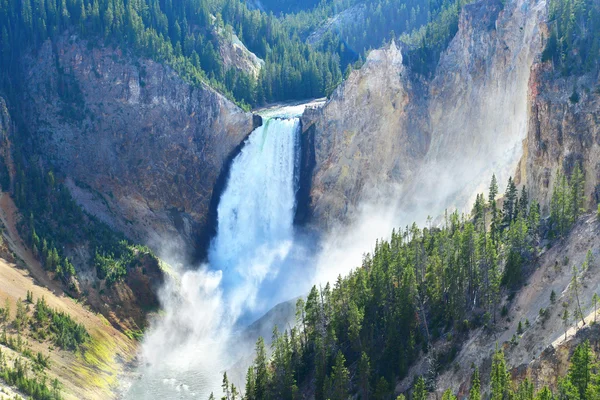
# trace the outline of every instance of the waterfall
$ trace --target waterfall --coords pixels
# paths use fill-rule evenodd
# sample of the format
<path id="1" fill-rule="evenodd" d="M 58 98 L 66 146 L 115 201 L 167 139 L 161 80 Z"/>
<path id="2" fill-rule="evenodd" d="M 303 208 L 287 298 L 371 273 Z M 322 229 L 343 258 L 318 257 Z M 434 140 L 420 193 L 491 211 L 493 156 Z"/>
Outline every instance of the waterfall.
<path id="1" fill-rule="evenodd" d="M 223 271 L 223 288 L 226 294 L 230 288 L 237 297 L 244 298 L 246 303 L 253 298 L 254 293 L 263 281 L 277 272 L 273 266 L 278 258 L 284 258 L 293 238 L 293 223 L 296 206 L 296 193 L 298 185 L 299 151 L 299 139 L 300 123 L 298 118 L 266 118 L 264 124 L 251 133 L 241 152 L 234 160 L 231 167 L 228 182 L 219 202 L 217 235 L 212 242 L 209 254 L 209 261 L 211 268 Z M 234 300 L 231 308 L 235 308 L 240 305 Z"/>
<path id="2" fill-rule="evenodd" d="M 161 290 L 162 317 L 156 320 L 144 338 L 141 354 L 140 379 L 127 389 L 126 399 L 133 400 L 163 398 L 182 399 L 207 398 L 210 392 L 219 393 L 223 371 L 250 354 L 253 344 L 243 343 L 238 340 L 238 328 L 273 305 L 273 296 L 281 291 L 288 298 L 293 295 L 284 285 L 283 279 L 296 279 L 289 263 L 294 254 L 294 218 L 299 177 L 300 153 L 300 122 L 298 116 L 305 106 L 278 108 L 263 114 L 264 124 L 251 133 L 240 152 L 231 164 L 227 184 L 221 196 L 217 210 L 217 233 L 210 246 L 208 263 L 196 269 L 177 269 Z M 287 274 L 277 275 L 285 264 Z M 238 376 L 237 384 L 243 384 L 244 376 Z M 235 380 L 235 373 L 231 371 L 231 379 Z"/>

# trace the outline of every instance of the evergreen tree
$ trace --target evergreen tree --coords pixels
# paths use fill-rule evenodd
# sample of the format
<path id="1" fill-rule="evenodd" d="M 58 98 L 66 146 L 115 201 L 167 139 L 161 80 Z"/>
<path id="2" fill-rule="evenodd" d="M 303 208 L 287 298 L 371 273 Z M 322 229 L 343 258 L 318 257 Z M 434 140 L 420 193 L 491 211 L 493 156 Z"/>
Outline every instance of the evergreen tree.
<path id="1" fill-rule="evenodd" d="M 572 272 L 572 277 L 570 286 L 571 290 L 574 294 L 576 300 L 577 310 L 577 314 L 581 319 L 583 325 L 585 325 L 585 322 L 579 298 L 579 293 L 581 285 L 579 278 L 579 270 L 574 265 Z"/>
<path id="2" fill-rule="evenodd" d="M 370 373 L 371 375 L 370 367 L 370 363 L 369 358 L 363 350 L 358 366 L 359 392 L 362 400 L 368 400 L 370 391 Z"/>
<path id="3" fill-rule="evenodd" d="M 479 372 L 478 368 L 475 368 L 475 370 L 472 376 L 471 381 L 471 387 L 469 393 L 469 400 L 481 400 L 481 386 Z"/>
<path id="4" fill-rule="evenodd" d="M 505 226 L 509 226 L 516 218 L 517 194 L 517 189 L 511 176 L 509 178 L 507 188 L 504 197 L 503 208 L 504 222 Z"/>
<path id="5" fill-rule="evenodd" d="M 340 350 L 336 356 L 334 365 L 332 369 L 331 379 L 333 392 L 332 390 L 331 400 L 347 400 L 349 396 L 349 372 L 345 365 L 345 358 Z"/>
<path id="6" fill-rule="evenodd" d="M 258 400 L 261 399 L 269 399 L 269 380 L 268 361 L 263 337 L 259 337 L 256 346 L 256 356 L 254 364 L 255 373 L 254 392 L 254 398 Z"/>
<path id="7" fill-rule="evenodd" d="M 571 365 L 569 369 L 568 377 L 573 385 L 575 386 L 579 394 L 579 398 L 586 399 L 587 390 L 592 378 L 592 368 L 594 357 L 589 341 L 587 339 L 583 344 L 579 345 L 575 350 L 571 359 Z"/>
<path id="8" fill-rule="evenodd" d="M 416 382 L 415 386 L 413 390 L 413 400 L 426 400 L 427 398 L 427 391 L 424 379 L 421 377 L 419 377 Z"/>
<path id="9" fill-rule="evenodd" d="M 510 398 L 510 379 L 503 352 L 497 348 L 496 349 L 492 363 L 492 368 L 490 377 L 491 387 L 491 400 L 506 400 Z"/>
<path id="10" fill-rule="evenodd" d="M 584 207 L 585 203 L 585 182 L 584 177 L 578 164 L 577 164 L 573 170 L 569 184 L 569 194 L 568 199 L 569 205 L 568 216 L 570 225 L 574 224 L 585 209 Z"/>

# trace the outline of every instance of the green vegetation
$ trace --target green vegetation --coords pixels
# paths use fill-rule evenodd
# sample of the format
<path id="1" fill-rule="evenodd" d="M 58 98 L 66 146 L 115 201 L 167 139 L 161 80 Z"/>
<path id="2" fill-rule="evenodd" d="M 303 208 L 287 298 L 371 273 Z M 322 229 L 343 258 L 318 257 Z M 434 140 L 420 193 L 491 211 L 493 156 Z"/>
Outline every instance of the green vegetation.
<path id="1" fill-rule="evenodd" d="M 76 322 L 66 313 L 55 310 L 48 306 L 43 297 L 35 303 L 34 310 L 30 312 L 30 305 L 19 299 L 17 303 L 15 318 L 12 322 L 7 318 L 0 319 L 0 325 L 3 329 L 0 339 L 1 343 L 25 355 L 35 361 L 39 361 L 40 366 L 47 367 L 47 360 L 40 354 L 34 355 L 28 349 L 27 343 L 23 341 L 21 336 L 29 327 L 29 336 L 41 342 L 49 339 L 56 345 L 66 350 L 74 351 L 89 340 L 90 336 L 83 325 Z M 16 338 L 7 334 L 7 329 L 13 328 L 17 334 Z M 0 314 L 5 314 L 9 303 L 5 307 L 0 309 Z"/>
<path id="2" fill-rule="evenodd" d="M 76 278 L 76 271 L 72 261 L 64 255 L 68 249 L 84 241 L 89 247 L 91 255 L 89 260 L 82 260 L 95 267 L 99 279 L 105 279 L 108 285 L 120 280 L 127 274 L 128 269 L 138 264 L 143 257 L 154 257 L 148 247 L 132 244 L 120 233 L 115 231 L 94 217 L 82 211 L 72 198 L 69 191 L 64 184 L 59 181 L 52 170 L 44 171 L 29 158 L 21 158 L 18 153 L 15 160 L 17 166 L 14 182 L 14 196 L 15 202 L 21 212 L 30 217 L 18 225 L 22 237 L 29 239 L 28 243 L 46 270 L 51 271 L 75 294 L 79 291 Z"/>
<path id="3" fill-rule="evenodd" d="M 490 391 L 489 399 L 494 400 L 512 399 L 517 400 L 551 400 L 558 399 L 581 400 L 592 400 L 600 397 L 600 376 L 599 361 L 588 340 L 577 346 L 571 357 L 567 375 L 563 377 L 558 377 L 557 393 L 553 393 L 549 387 L 545 386 L 536 392 L 532 382 L 527 377 L 519 383 L 513 380 L 509 372 L 503 351 L 497 348 L 493 356 L 491 369 L 489 377 Z M 342 400 L 350 397 L 350 389 L 349 371 L 342 353 L 338 352 L 335 358 L 335 363 L 331 370 L 331 377 L 332 387 L 325 398 Z M 250 387 L 253 391 L 247 388 L 243 399 L 298 399 L 296 392 L 283 393 L 279 392 L 269 392 L 263 397 L 256 397 L 256 387 Z M 425 400 L 429 394 L 425 378 L 419 376 L 413 386 L 411 400 Z M 479 370 L 475 367 L 468 396 L 468 400 L 482 400 L 482 395 Z M 375 390 L 373 394 L 376 399 L 391 399 L 391 390 L 387 388 L 384 378 L 380 378 L 377 388 L 385 388 L 385 391 Z M 234 386 L 229 384 L 225 374 L 223 387 L 225 395 L 223 398 L 234 400 L 239 398 Z M 456 395 L 449 389 L 442 394 L 442 400 L 457 400 Z M 364 392 L 360 388 L 361 398 L 369 398 L 368 392 Z M 399 395 L 397 399 L 405 399 L 405 395 Z M 272 370 L 271 375 L 277 374 L 277 370 Z M 265 350 L 256 348 L 258 352 Z"/>
<path id="4" fill-rule="evenodd" d="M 251 12 L 240 0 L 208 0 L 162 1 L 138 0 L 134 1 L 114 0 L 25 0 L 3 2 L 0 8 L 0 32 L 3 44 L 1 66 L 18 72 L 16 61 L 21 51 L 29 45 L 38 46 L 47 38 L 53 38 L 67 30 L 80 34 L 93 41 L 100 37 L 108 42 L 128 48 L 138 53 L 169 65 L 194 84 L 207 82 L 244 106 L 271 101 L 323 96 L 342 80 L 338 55 L 317 51 L 305 44 L 276 18 L 256 10 Z M 234 68 L 225 69 L 219 51 L 220 36 L 224 35 L 229 41 L 232 33 L 236 33 L 249 49 L 266 62 L 259 79 Z"/>
<path id="5" fill-rule="evenodd" d="M 435 70 L 439 61 L 441 54 L 447 47 L 458 31 L 459 14 L 463 6 L 471 2 L 470 0 L 456 0 L 452 1 L 446 0 L 435 2 L 440 6 L 431 13 L 432 16 L 427 24 L 407 36 L 401 38 L 412 46 L 407 53 L 404 62 L 411 67 L 412 70 L 426 76 L 431 76 Z"/>
<path id="6" fill-rule="evenodd" d="M 46 375 L 37 373 L 30 371 L 30 366 L 20 358 L 15 359 L 12 363 L 8 361 L 6 357 L 0 349 L 0 379 L 2 379 L 10 385 L 14 385 L 21 391 L 25 393 L 35 400 L 58 400 L 62 399 L 60 392 L 60 383 L 55 379 L 50 384 Z"/>
<path id="7" fill-rule="evenodd" d="M 430 374 L 416 383 L 412 398 L 425 398 L 427 383 L 440 371 L 440 367 L 450 365 L 467 330 L 482 326 L 494 330 L 500 308 L 502 317 L 508 317 L 507 303 L 502 304 L 503 293 L 508 294 L 509 301 L 531 271 L 527 269 L 540 250 L 538 246 L 543 233 L 550 232 L 540 221 L 540 208 L 536 200 L 530 200 L 525 187 L 520 194 L 511 178 L 502 199 L 497 199 L 499 185 L 493 176 L 487 200 L 480 193 L 469 217 L 457 213 L 447 214 L 441 227 L 420 229 L 415 224 L 400 231 L 393 230 L 390 241 L 378 241 L 372 254 L 365 255 L 361 266 L 344 278 L 340 276 L 332 287 L 329 283 L 323 288 L 313 287 L 306 300 L 300 299 L 297 304 L 297 326 L 281 334 L 275 329 L 272 344 L 273 358 L 268 360 L 262 339 L 257 343 L 255 363 L 247 373 L 246 399 L 280 398 L 293 399 L 298 387 L 311 387 L 317 399 L 347 398 L 349 394 L 362 393 L 362 397 L 390 398 L 394 382 L 406 376 L 409 368 L 423 350 L 430 361 Z M 530 383 L 514 387 L 507 376 L 503 355 L 499 351 L 494 358 L 492 374 L 492 399 L 506 399 L 511 392 L 519 398 L 534 398 Z M 579 188 L 583 181 L 575 167 L 571 179 L 571 201 L 566 203 L 576 219 L 583 211 Z M 575 303 L 574 314 L 578 320 L 582 318 L 580 299 L 581 278 L 579 269 L 572 269 L 571 297 Z M 443 352 L 432 350 L 431 343 L 444 338 L 450 342 Z M 520 322 L 512 341 L 515 345 L 530 324 Z M 569 309 L 564 309 L 565 330 L 571 325 Z M 539 310 L 542 325 L 549 315 L 549 310 Z M 444 398 L 454 398 L 452 392 L 447 392 Z M 594 263 L 586 261 L 582 271 Z M 565 234 L 572 223 L 564 226 Z M 479 398 L 475 390 L 471 398 Z"/>
<path id="8" fill-rule="evenodd" d="M 567 233 L 585 210 L 585 179 L 578 164 L 573 170 L 569 178 L 564 174 L 559 171 L 553 190 L 551 201 L 550 218 L 550 228 L 552 237 L 561 237 Z"/>
<path id="9" fill-rule="evenodd" d="M 9 384 L 15 386 L 34 400 L 61 400 L 60 383 L 56 379 L 50 383 L 46 374 L 45 370 L 50 368 L 50 358 L 39 352 L 34 353 L 31 349 L 30 344 L 22 337 L 26 334 L 37 340 L 42 341 L 49 339 L 56 345 L 64 349 L 75 351 L 80 345 L 88 341 L 89 336 L 83 325 L 77 323 L 69 316 L 63 312 L 59 312 L 48 307 L 44 299 L 37 299 L 34 311 L 29 310 L 33 299 L 32 294 L 28 293 L 28 303 L 19 299 L 16 306 L 15 320 L 10 321 L 10 305 L 7 300 L 5 307 L 0 308 L 0 327 L 2 331 L 0 335 L 0 344 L 13 350 L 20 354 L 17 358 L 10 360 L 0 347 L 0 378 Z M 8 334 L 11 329 L 16 335 Z M 23 357 L 28 358 L 30 362 L 24 361 Z"/>
<path id="10" fill-rule="evenodd" d="M 95 46 L 98 39 L 129 49 L 138 54 L 169 65 L 192 84 L 208 83 L 245 108 L 270 102 L 326 96 L 342 81 L 342 70 L 363 59 L 371 48 L 377 48 L 399 35 L 409 46 L 405 60 L 417 72 L 430 76 L 441 54 L 457 31 L 459 10 L 468 0 L 380 0 L 363 3 L 356 0 L 324 0 L 316 8 L 314 0 L 300 7 L 294 2 L 267 2 L 266 7 L 278 11 L 294 10 L 299 12 L 278 17 L 273 14 L 251 9 L 241 0 L 187 0 L 175 2 L 168 0 L 26 0 L 4 2 L 0 7 L 0 33 L 3 45 L 0 54 L 0 66 L 13 74 L 12 78 L 5 77 L 4 86 L 18 84 L 19 70 L 18 61 L 22 51 L 30 46 L 37 47 L 48 38 L 53 39 L 65 32 L 75 33 L 90 41 L 90 46 Z M 233 67 L 225 67 L 221 53 L 223 43 L 232 41 L 234 33 L 249 50 L 265 61 L 258 77 Z M 322 26 L 327 19 L 343 11 L 359 13 L 359 23 L 343 23 L 323 35 L 312 46 L 306 43 L 307 36 Z M 67 112 L 73 117 L 77 112 Z"/>
<path id="11" fill-rule="evenodd" d="M 549 5 L 549 19 L 550 35 L 547 40 L 543 56 L 544 61 L 551 60 L 558 69 L 565 75 L 586 73 L 596 69 L 600 55 L 600 4 L 592 0 L 550 0 Z M 575 103 L 579 96 L 575 90 L 571 101 Z"/>
<path id="12" fill-rule="evenodd" d="M 72 350 L 76 350 L 83 344 L 89 340 L 90 336 L 83 325 L 76 322 L 66 313 L 57 311 L 49 307 L 43 297 L 38 299 L 35 305 L 34 317 L 31 323 L 31 327 L 34 337 L 40 340 L 44 340 L 49 336 L 56 345 L 64 349 Z"/>

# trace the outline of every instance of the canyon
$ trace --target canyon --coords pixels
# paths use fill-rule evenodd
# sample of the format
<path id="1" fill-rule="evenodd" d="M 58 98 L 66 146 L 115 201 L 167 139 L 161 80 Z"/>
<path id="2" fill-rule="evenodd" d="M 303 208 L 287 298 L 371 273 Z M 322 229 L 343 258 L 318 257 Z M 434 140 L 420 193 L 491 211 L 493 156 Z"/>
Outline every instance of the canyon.
<path id="1" fill-rule="evenodd" d="M 447 209 L 468 213 L 477 193 L 486 193 L 493 173 L 498 179 L 501 193 L 510 177 L 540 202 L 542 214 L 547 216 L 559 169 L 569 175 L 578 162 L 584 169 L 586 207 L 593 210 L 600 201 L 600 96 L 597 72 L 565 77 L 541 57 L 548 34 L 548 3 L 544 0 L 480 0 L 462 6 L 456 34 L 443 52 L 431 78 L 414 72 L 405 56 L 411 45 L 398 38 L 369 53 L 363 65 L 350 73 L 325 101 L 310 105 L 292 122 L 284 116 L 265 117 L 263 111 L 246 112 L 208 84 L 193 85 L 167 65 L 134 54 L 109 43 L 91 42 L 70 31 L 25 52 L 19 63 L 25 87 L 8 101 L 0 97 L 1 154 L 9 177 L 16 174 L 12 159 L 15 141 L 22 141 L 39 167 L 55 172 L 80 208 L 135 243 L 147 245 L 161 260 L 148 258 L 110 290 L 89 264 L 91 250 L 86 242 L 63 251 L 78 264 L 77 270 L 90 305 L 110 321 L 101 329 L 102 319 L 75 307 L 80 319 L 89 319 L 97 337 L 109 335 L 122 360 L 106 360 L 111 385 L 130 361 L 137 345 L 121 331 L 146 326 L 146 320 L 155 321 L 154 311 L 179 295 L 165 291 L 164 281 L 173 278 L 177 285 L 196 284 L 207 260 L 216 270 L 226 265 L 237 273 L 222 276 L 227 286 L 235 289 L 240 281 L 265 279 L 270 270 L 243 270 L 249 259 L 263 256 L 248 252 L 249 247 L 266 245 L 253 237 L 293 241 L 296 228 L 314 237 L 315 253 L 336 232 L 348 228 L 361 235 L 362 225 L 354 225 L 367 205 L 387 219 L 386 228 L 426 222 L 430 216 L 438 223 Z M 511 364 L 520 368 L 515 374 L 538 376 L 561 354 L 568 353 L 581 338 L 571 332 L 568 340 L 560 341 L 560 316 L 554 313 L 547 325 L 535 325 L 520 344 L 506 351 Z M 581 264 L 585 248 L 599 258 L 597 218 L 587 213 L 568 238 L 540 255 L 528 284 L 534 287 L 548 281 L 561 294 L 569 287 L 568 271 L 553 272 L 554 260 L 566 257 Z M 257 77 L 265 62 L 254 55 L 235 36 L 233 44 L 220 49 L 227 64 Z M 471 336 L 457 355 L 459 363 L 490 362 L 494 344 L 482 328 Z M 280 143 L 285 155 L 266 162 L 257 155 L 263 149 L 251 132 L 268 132 L 270 126 L 282 132 L 298 131 L 299 136 Z M 510 313 L 535 322 L 539 307 L 550 308 L 548 288 L 537 294 L 525 289 L 511 305 Z M 438 386 L 464 392 L 471 370 L 462 368 L 439 375 Z M 69 389 L 80 396 L 116 395 L 108 384 Z M 421 362 L 395 387 L 398 393 L 409 389 L 415 377 L 427 372 L 428 364 Z M 9 236 L 12 252 L 30 253 L 14 227 Z M 583 295 L 587 305 L 598 285 L 598 278 L 590 272 Z M 261 303 L 254 286 L 234 302 Z M 366 238 L 355 251 L 358 255 L 371 251 L 378 236 Z M 518 320 L 508 321 L 499 342 L 509 342 Z M 57 307 L 70 308 L 61 291 L 48 295 Z M 199 328 L 183 318 L 169 320 L 193 332 Z M 289 323 L 293 307 L 287 305 L 277 320 Z M 285 202 L 271 192 L 281 188 L 269 185 L 285 185 Z M 257 158 L 239 166 L 235 162 L 250 154 Z M 354 256 L 345 273 L 362 262 Z M 299 281 L 307 270 L 290 271 Z M 267 298 L 260 306 L 270 308 L 276 300 Z M 173 269 L 162 261 L 185 264 Z M 261 221 L 241 220 L 248 213 Z M 596 331 L 585 330 L 580 336 L 598 335 Z M 235 184 L 240 193 L 226 192 Z M 24 260 L 29 270 L 36 261 Z M 151 384 L 161 386 L 162 375 Z M 246 242 L 235 238 L 247 233 Z M 15 302 L 22 291 L 9 297 Z M 262 144 L 270 146 L 265 133 Z"/>

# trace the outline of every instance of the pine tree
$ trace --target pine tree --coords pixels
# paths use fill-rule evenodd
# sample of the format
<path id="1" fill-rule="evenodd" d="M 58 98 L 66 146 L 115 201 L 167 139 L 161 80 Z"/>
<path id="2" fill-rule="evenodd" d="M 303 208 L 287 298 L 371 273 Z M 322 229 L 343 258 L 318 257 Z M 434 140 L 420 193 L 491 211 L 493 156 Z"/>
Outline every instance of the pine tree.
<path id="1" fill-rule="evenodd" d="M 528 218 L 529 206 L 529 202 L 528 193 L 525 186 L 523 186 L 522 189 L 519 204 L 520 209 L 519 210 L 519 215 L 523 216 L 524 220 Z"/>
<path id="2" fill-rule="evenodd" d="M 572 271 L 571 288 L 575 296 L 577 305 L 577 314 L 581 319 L 583 326 L 585 324 L 584 316 L 581 307 L 579 296 L 579 292 L 581 285 L 579 278 L 579 273 L 578 268 L 574 266 Z"/>
<path id="3" fill-rule="evenodd" d="M 533 240 L 534 244 L 537 244 L 540 227 L 540 208 L 539 203 L 534 199 L 531 204 L 527 218 L 528 231 Z"/>
<path id="4" fill-rule="evenodd" d="M 503 209 L 504 221 L 505 226 L 510 226 L 511 222 L 515 220 L 516 214 L 517 189 L 511 176 L 509 178 L 507 188 L 504 197 Z"/>
<path id="5" fill-rule="evenodd" d="M 255 382 L 254 369 L 251 365 L 248 369 L 246 376 L 245 396 L 245 400 L 258 400 L 255 396 Z"/>
<path id="6" fill-rule="evenodd" d="M 374 399 L 377 400 L 384 400 L 388 398 L 390 390 L 389 385 L 387 381 L 384 377 L 380 377 L 380 378 L 377 383 L 376 388 L 374 395 Z"/>
<path id="7" fill-rule="evenodd" d="M 552 233 L 557 237 L 564 235 L 569 227 L 568 208 L 568 204 L 567 194 L 568 190 L 566 176 L 559 171 L 557 175 L 556 181 L 553 187 L 553 191 L 550 208 L 550 218 Z"/>
<path id="8" fill-rule="evenodd" d="M 528 378 L 527 378 L 522 382 L 520 383 L 517 389 L 517 391 L 514 397 L 517 400 L 534 400 L 534 395 L 535 391 L 534 386 Z"/>
<path id="9" fill-rule="evenodd" d="M 369 358 L 363 350 L 358 366 L 359 392 L 362 400 L 369 400 L 370 387 L 369 383 L 370 379 L 370 365 Z"/>
<path id="10" fill-rule="evenodd" d="M 491 400 L 505 400 L 509 398 L 510 386 L 510 380 L 503 352 L 497 348 L 493 357 L 491 375 L 490 374 L 491 390 Z"/>
<path id="11" fill-rule="evenodd" d="M 593 298 L 592 296 L 592 301 L 594 309 L 594 323 L 598 322 L 597 321 L 597 308 L 598 300 L 600 300 L 600 298 L 597 293 L 594 293 Z"/>
<path id="12" fill-rule="evenodd" d="M 223 395 L 222 400 L 232 400 L 232 397 L 230 388 L 230 384 L 226 372 L 224 372 L 222 384 L 222 388 L 224 396 Z"/>
<path id="13" fill-rule="evenodd" d="M 424 379 L 422 377 L 418 377 L 417 381 L 413 390 L 413 400 L 426 400 L 427 398 L 427 391 Z"/>
<path id="14" fill-rule="evenodd" d="M 565 308 L 563 312 L 563 314 L 561 318 L 562 320 L 565 332 L 565 340 L 567 339 L 567 335 L 569 324 L 569 320 L 570 316 L 568 311 L 569 310 Z"/>
<path id="15" fill-rule="evenodd" d="M 475 370 L 472 376 L 471 383 L 471 387 L 469 393 L 469 400 L 481 400 L 481 386 L 479 372 L 478 368 L 475 368 Z"/>
<path id="16" fill-rule="evenodd" d="M 259 337 L 256 346 L 256 356 L 254 364 L 255 370 L 254 398 L 258 400 L 266 399 L 270 399 L 268 388 L 269 380 L 268 361 L 263 337 Z"/>
<path id="17" fill-rule="evenodd" d="M 584 210 L 585 198 L 585 183 L 584 176 L 578 164 L 576 165 L 572 173 L 571 178 L 569 181 L 568 212 L 568 216 L 570 225 L 574 224 Z"/>
<path id="18" fill-rule="evenodd" d="M 488 200 L 490 207 L 491 207 L 493 201 L 495 200 L 498 193 L 498 187 L 497 180 L 495 174 L 493 174 L 489 189 L 489 193 Z"/>
<path id="19" fill-rule="evenodd" d="M 492 241 L 497 247 L 499 240 L 499 234 L 501 218 L 500 219 L 499 211 L 497 208 L 496 197 L 498 193 L 498 188 L 497 181 L 495 175 L 493 175 L 489 190 L 488 201 L 491 212 L 490 231 Z"/>
<path id="20" fill-rule="evenodd" d="M 333 400 L 347 400 L 349 396 L 349 372 L 345 365 L 345 358 L 339 350 L 335 359 L 335 363 L 332 369 L 331 380 L 333 391 L 331 398 Z"/>
<path id="21" fill-rule="evenodd" d="M 591 373 L 594 357 L 589 341 L 587 340 L 577 347 L 571 359 L 571 364 L 569 370 L 568 377 L 573 385 L 578 389 L 580 399 L 585 399 L 587 390 L 592 378 Z"/>
<path id="22" fill-rule="evenodd" d="M 535 400 L 553 400 L 554 398 L 553 394 L 547 386 L 544 386 L 541 391 L 539 391 L 536 395 Z"/>

